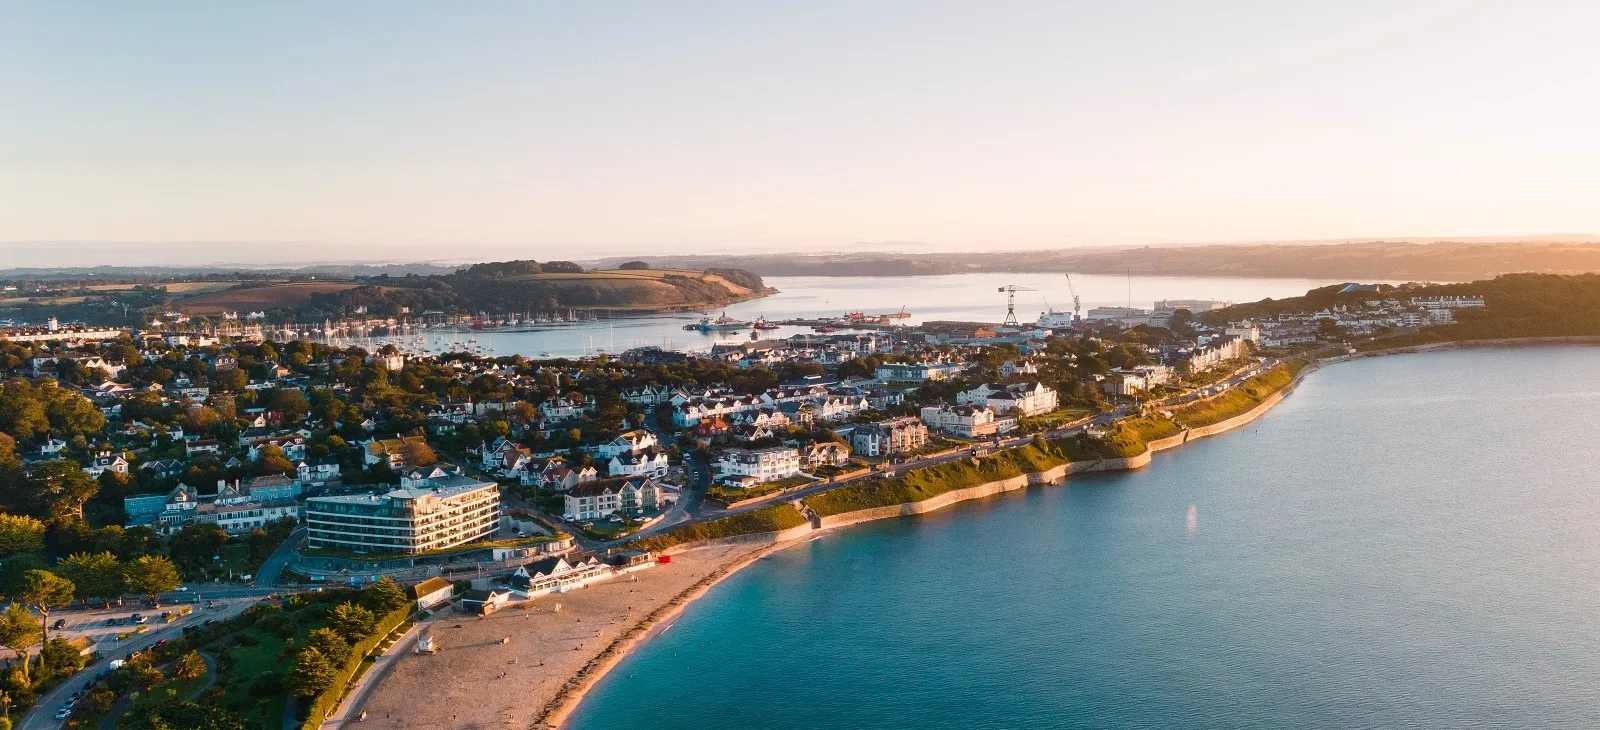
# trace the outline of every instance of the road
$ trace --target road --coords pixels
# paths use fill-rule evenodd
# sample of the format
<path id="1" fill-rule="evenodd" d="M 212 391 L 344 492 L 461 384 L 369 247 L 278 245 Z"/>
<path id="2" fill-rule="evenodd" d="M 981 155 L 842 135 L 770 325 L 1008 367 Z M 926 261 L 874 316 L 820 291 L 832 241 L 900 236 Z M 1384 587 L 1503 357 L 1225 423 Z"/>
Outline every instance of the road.
<path id="1" fill-rule="evenodd" d="M 96 674 L 107 668 L 110 661 L 150 648 L 163 639 L 171 640 L 181 636 L 183 627 L 199 625 L 208 620 L 225 620 L 238 615 L 272 591 L 248 586 L 224 586 L 197 584 L 162 597 L 162 608 L 153 609 L 137 608 L 130 605 L 113 609 L 58 611 L 52 613 L 52 618 L 60 617 L 67 621 L 66 627 L 57 633 L 68 638 L 85 637 L 96 643 L 100 658 L 37 700 L 36 705 L 17 725 L 18 730 L 44 730 L 62 725 L 53 717 L 71 694 L 87 686 Z M 148 631 L 121 641 L 114 639 L 117 634 L 130 630 L 132 626 L 110 626 L 108 618 L 128 618 L 134 611 L 152 616 Z M 198 595 L 202 598 L 193 613 L 169 623 L 159 623 L 160 611 L 188 603 Z M 204 609 L 204 600 L 219 600 L 216 608 Z"/>
<path id="2" fill-rule="evenodd" d="M 295 552 L 305 539 L 306 531 L 304 527 L 300 527 L 290 534 L 275 550 L 257 571 L 254 581 L 255 586 L 268 589 L 277 587 L 278 581 L 284 568 L 292 561 Z"/>

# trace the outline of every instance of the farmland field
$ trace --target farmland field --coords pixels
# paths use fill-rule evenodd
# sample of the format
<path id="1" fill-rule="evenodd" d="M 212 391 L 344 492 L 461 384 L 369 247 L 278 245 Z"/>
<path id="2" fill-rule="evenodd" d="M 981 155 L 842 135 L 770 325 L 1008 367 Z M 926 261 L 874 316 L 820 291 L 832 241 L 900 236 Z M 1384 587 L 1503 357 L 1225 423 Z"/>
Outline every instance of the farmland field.
<path id="1" fill-rule="evenodd" d="M 208 293 L 179 300 L 175 305 L 181 310 L 195 314 L 213 314 L 225 311 L 260 311 L 301 306 L 309 302 L 313 295 L 335 293 L 354 288 L 359 285 L 352 283 L 314 282 L 276 284 Z"/>

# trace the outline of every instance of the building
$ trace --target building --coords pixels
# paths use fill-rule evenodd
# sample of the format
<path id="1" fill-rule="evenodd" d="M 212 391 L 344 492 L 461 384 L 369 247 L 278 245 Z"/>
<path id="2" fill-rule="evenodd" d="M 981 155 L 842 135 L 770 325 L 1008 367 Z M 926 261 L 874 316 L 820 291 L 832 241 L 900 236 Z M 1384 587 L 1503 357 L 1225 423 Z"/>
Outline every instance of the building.
<path id="1" fill-rule="evenodd" d="M 364 444 L 363 455 L 363 462 L 367 467 L 386 462 L 390 468 L 398 471 L 410 465 L 414 454 L 424 450 L 430 451 L 423 436 L 406 436 L 386 439 L 373 439 Z"/>
<path id="2" fill-rule="evenodd" d="M 957 394 L 957 404 L 986 406 L 999 413 L 1014 413 L 1020 416 L 1032 416 L 1057 410 L 1058 394 L 1052 389 L 1040 383 L 1020 383 L 1008 384 L 986 383 Z"/>
<path id="3" fill-rule="evenodd" d="M 1257 324 L 1246 321 L 1233 324 L 1226 329 L 1224 334 L 1229 337 L 1233 337 L 1255 343 L 1259 343 L 1261 339 L 1261 329 Z"/>
<path id="4" fill-rule="evenodd" d="M 418 610 L 427 610 L 442 603 L 448 602 L 453 596 L 454 587 L 451 581 L 435 576 L 422 581 L 411 587 L 411 595 L 416 601 Z"/>
<path id="5" fill-rule="evenodd" d="M 496 588 L 470 590 L 463 595 L 462 604 L 462 609 L 467 612 L 482 615 L 487 615 L 496 611 L 509 602 L 511 596 L 510 591 Z"/>
<path id="6" fill-rule="evenodd" d="M 241 488 L 239 481 L 232 484 L 219 483 L 219 491 L 215 498 L 198 506 L 193 513 L 193 521 L 214 523 L 229 535 L 247 534 L 256 529 L 263 529 L 272 523 L 287 518 L 299 520 L 300 508 L 292 495 L 298 489 L 281 474 L 273 477 L 258 477 L 249 489 Z M 255 482 L 263 482 L 263 486 L 257 489 Z M 279 482 L 288 482 L 289 488 Z"/>
<path id="7" fill-rule="evenodd" d="M 1111 370 L 1100 383 L 1101 390 L 1109 395 L 1120 396 L 1130 396 L 1170 382 L 1173 374 L 1171 368 L 1163 365 L 1149 365 L 1126 369 Z"/>
<path id="8" fill-rule="evenodd" d="M 622 452 L 612 457 L 607 465 L 609 477 L 630 477 L 649 476 L 657 478 L 664 478 L 670 470 L 670 463 L 666 452 L 658 447 L 653 446 L 636 452 Z"/>
<path id="9" fill-rule="evenodd" d="M 308 545 L 312 548 L 338 549 L 361 553 L 387 553 L 410 554 L 449 548 L 492 536 L 497 530 L 501 510 L 498 484 L 474 480 L 456 472 L 420 479 L 402 479 L 401 487 L 383 494 L 329 496 L 309 498 L 305 504 Z"/>
<path id="10" fill-rule="evenodd" d="M 856 428 L 851 436 L 852 446 L 855 453 L 871 457 L 885 456 L 891 454 L 913 451 L 926 445 L 929 439 L 927 427 L 916 417 L 902 417 L 862 425 Z"/>
<path id="11" fill-rule="evenodd" d="M 886 363 L 879 366 L 875 371 L 874 375 L 877 380 L 887 383 L 917 383 L 944 380 L 960 373 L 965 368 L 961 363 Z"/>
<path id="12" fill-rule="evenodd" d="M 849 464 L 851 451 L 848 445 L 832 441 L 812 443 L 800 449 L 800 457 L 803 468 L 813 470 L 825 466 L 841 466 Z"/>
<path id="13" fill-rule="evenodd" d="M 921 419 L 930 428 L 964 438 L 983 438 L 1016 429 L 1016 420 L 1012 418 L 999 418 L 994 410 L 986 405 L 940 405 L 924 407 L 921 411 Z"/>
<path id="14" fill-rule="evenodd" d="M 1220 337 L 1191 350 L 1179 366 L 1185 374 L 1194 374 L 1213 368 L 1226 362 L 1244 357 L 1247 353 L 1243 339 L 1236 337 Z"/>
<path id="15" fill-rule="evenodd" d="M 654 434 L 642 429 L 637 429 L 620 434 L 610 441 L 598 446 L 596 452 L 599 457 L 607 459 L 625 453 L 636 453 L 658 445 L 658 441 Z"/>
<path id="16" fill-rule="evenodd" d="M 800 471 L 800 457 L 798 449 L 782 446 L 752 450 L 734 448 L 724 451 L 716 464 L 716 469 L 724 480 L 730 477 L 753 477 L 760 483 L 776 481 L 798 475 Z"/>
<path id="17" fill-rule="evenodd" d="M 548 557 L 521 566 L 508 577 L 508 585 L 524 598 L 550 593 L 562 592 L 583 586 L 591 582 L 612 577 L 616 573 L 612 568 L 591 555 L 586 557 L 576 557 L 569 563 L 564 557 Z"/>
<path id="18" fill-rule="evenodd" d="M 634 514 L 658 510 L 662 504 L 662 489 L 654 479 L 647 477 L 623 477 L 591 481 L 578 484 L 564 494 L 564 518 L 571 520 L 591 520 L 607 517 L 615 513 Z"/>

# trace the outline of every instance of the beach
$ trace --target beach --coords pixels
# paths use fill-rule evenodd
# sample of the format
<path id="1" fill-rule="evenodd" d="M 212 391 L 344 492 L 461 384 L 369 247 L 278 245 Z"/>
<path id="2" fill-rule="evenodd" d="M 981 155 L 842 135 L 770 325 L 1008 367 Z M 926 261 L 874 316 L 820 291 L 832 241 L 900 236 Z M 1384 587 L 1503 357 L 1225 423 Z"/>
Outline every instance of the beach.
<path id="1" fill-rule="evenodd" d="M 590 585 L 571 592 L 544 596 L 509 606 L 483 619 L 459 612 L 434 620 L 432 634 L 439 651 L 432 655 L 409 655 L 399 660 L 365 700 L 363 728 L 517 728 L 558 726 L 589 688 L 632 647 L 669 623 L 685 605 L 718 581 L 767 551 L 767 545 L 735 545 L 702 548 L 672 556 L 671 562 Z"/>

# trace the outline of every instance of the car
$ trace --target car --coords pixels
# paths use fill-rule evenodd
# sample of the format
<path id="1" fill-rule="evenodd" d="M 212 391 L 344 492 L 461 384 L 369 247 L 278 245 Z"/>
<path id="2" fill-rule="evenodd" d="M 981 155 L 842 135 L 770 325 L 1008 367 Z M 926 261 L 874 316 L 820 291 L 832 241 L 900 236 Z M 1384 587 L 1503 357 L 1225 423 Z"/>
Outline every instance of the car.
<path id="1" fill-rule="evenodd" d="M 54 718 L 57 720 L 66 720 L 71 716 L 72 712 L 71 708 L 63 708 L 55 714 Z"/>
<path id="2" fill-rule="evenodd" d="M 149 618 L 150 617 L 136 614 L 132 617 L 136 624 L 142 625 L 148 622 Z"/>
<path id="3" fill-rule="evenodd" d="M 52 625 L 52 630 L 58 630 L 63 629 L 66 625 L 66 619 L 62 618 L 55 621 Z"/>
<path id="4" fill-rule="evenodd" d="M 180 585 L 177 589 L 177 591 L 181 592 L 185 592 L 189 591 L 189 587 L 187 586 Z"/>

